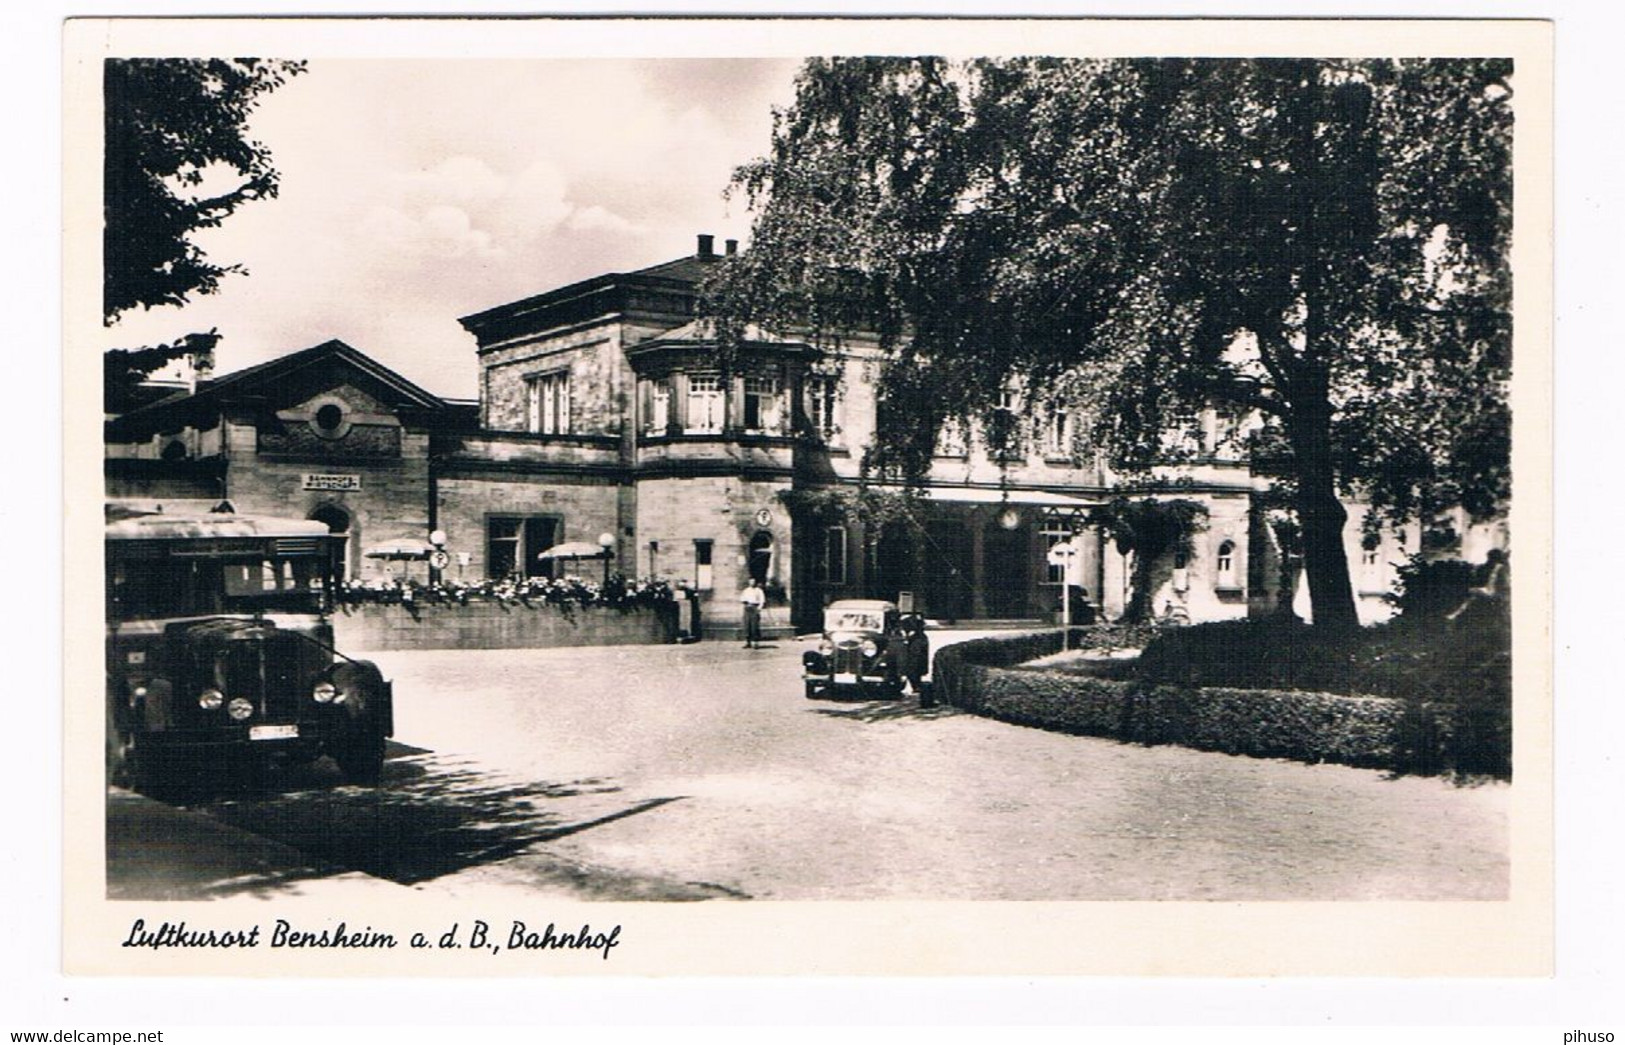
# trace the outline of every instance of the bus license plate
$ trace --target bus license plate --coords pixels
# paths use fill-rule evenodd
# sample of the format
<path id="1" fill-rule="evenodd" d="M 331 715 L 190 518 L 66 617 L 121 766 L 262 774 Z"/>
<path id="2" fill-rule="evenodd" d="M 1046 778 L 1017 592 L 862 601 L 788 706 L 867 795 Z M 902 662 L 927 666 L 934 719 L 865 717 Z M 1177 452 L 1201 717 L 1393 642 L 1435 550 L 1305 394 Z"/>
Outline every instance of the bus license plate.
<path id="1" fill-rule="evenodd" d="M 250 726 L 248 738 L 252 741 L 298 738 L 298 724 L 271 724 Z"/>

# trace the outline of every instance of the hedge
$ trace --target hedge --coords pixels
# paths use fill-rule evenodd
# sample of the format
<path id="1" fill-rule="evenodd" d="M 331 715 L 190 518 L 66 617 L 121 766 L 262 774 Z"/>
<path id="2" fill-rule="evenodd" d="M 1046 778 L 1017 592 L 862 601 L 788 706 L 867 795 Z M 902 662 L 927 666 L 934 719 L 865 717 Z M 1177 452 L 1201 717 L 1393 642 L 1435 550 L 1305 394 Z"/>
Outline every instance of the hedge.
<path id="1" fill-rule="evenodd" d="M 1485 726 L 1472 720 L 1477 712 L 1448 703 L 1300 691 L 1177 686 L 1034 669 L 1012 670 L 1016 664 L 1061 650 L 1060 631 L 1035 635 L 977 640 L 943 648 L 934 658 L 933 675 L 939 699 L 953 706 L 1016 724 L 1149 745 L 1174 744 L 1207 751 L 1348 765 L 1430 775 L 1448 772 L 1509 776 L 1510 766 L 1477 750 Z"/>

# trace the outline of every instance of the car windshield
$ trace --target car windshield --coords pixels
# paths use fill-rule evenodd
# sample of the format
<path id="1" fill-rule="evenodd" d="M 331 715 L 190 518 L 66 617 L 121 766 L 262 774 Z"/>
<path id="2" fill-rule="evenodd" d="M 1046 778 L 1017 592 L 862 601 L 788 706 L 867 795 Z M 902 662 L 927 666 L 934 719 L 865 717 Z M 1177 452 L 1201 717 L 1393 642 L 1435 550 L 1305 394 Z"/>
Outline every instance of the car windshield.
<path id="1" fill-rule="evenodd" d="M 825 611 L 825 630 L 829 632 L 844 631 L 881 631 L 883 627 L 883 611 L 870 609 L 840 609 L 832 608 Z"/>
<path id="2" fill-rule="evenodd" d="M 326 578 L 322 557 L 279 558 L 251 556 L 231 559 L 142 558 L 114 559 L 109 563 L 109 612 L 118 619 L 133 620 L 249 612 L 320 613 L 324 607 Z"/>

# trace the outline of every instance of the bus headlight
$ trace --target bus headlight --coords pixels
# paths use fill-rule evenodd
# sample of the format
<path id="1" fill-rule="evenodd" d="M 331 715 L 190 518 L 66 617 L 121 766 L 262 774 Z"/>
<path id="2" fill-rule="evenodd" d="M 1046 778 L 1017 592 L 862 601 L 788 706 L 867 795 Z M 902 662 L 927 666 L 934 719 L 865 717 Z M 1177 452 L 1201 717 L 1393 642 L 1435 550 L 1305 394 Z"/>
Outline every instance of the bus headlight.
<path id="1" fill-rule="evenodd" d="M 861 649 L 864 656 L 870 658 L 875 657 L 879 652 L 879 647 L 874 639 L 865 639 L 862 644 Z"/>
<path id="2" fill-rule="evenodd" d="M 315 684 L 312 691 L 312 699 L 318 703 L 325 704 L 333 702 L 338 693 L 337 689 L 331 681 L 323 680 Z"/>
<path id="3" fill-rule="evenodd" d="M 227 707 L 227 712 L 234 721 L 245 721 L 253 715 L 253 705 L 248 699 L 241 697 L 231 699 Z"/>
<path id="4" fill-rule="evenodd" d="M 198 699 L 198 704 L 202 709 L 212 711 L 219 709 L 224 702 L 224 695 L 220 690 L 211 688 L 200 692 Z"/>

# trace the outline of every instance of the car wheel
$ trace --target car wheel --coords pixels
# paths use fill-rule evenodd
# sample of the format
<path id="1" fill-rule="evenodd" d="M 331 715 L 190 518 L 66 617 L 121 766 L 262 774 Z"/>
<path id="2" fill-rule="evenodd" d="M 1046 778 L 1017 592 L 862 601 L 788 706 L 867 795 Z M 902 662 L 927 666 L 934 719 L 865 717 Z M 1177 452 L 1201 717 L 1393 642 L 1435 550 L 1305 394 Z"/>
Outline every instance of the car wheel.
<path id="1" fill-rule="evenodd" d="M 131 789 L 147 796 L 160 799 L 185 798 L 189 792 L 197 790 L 196 766 L 185 766 L 170 752 L 159 752 L 150 742 L 146 742 L 138 735 L 128 735 L 124 761 L 126 778 Z M 183 769 L 192 769 L 192 773 L 182 773 Z"/>
<path id="2" fill-rule="evenodd" d="M 106 765 L 107 783 L 112 786 L 133 788 L 134 784 L 133 738 L 128 733 L 120 731 L 110 724 L 107 736 Z"/>

